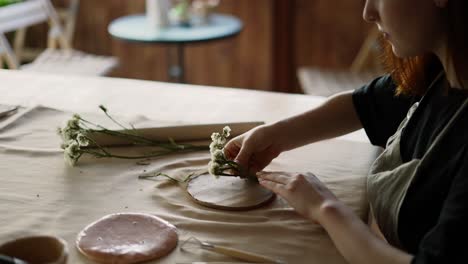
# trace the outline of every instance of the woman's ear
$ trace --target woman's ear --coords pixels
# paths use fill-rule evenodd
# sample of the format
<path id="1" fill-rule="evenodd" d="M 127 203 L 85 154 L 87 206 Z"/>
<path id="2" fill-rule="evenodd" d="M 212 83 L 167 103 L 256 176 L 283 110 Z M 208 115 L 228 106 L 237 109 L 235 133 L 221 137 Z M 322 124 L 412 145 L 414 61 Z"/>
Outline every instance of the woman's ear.
<path id="1" fill-rule="evenodd" d="M 436 6 L 440 8 L 446 8 L 448 4 L 448 1 L 450 0 L 433 0 Z"/>

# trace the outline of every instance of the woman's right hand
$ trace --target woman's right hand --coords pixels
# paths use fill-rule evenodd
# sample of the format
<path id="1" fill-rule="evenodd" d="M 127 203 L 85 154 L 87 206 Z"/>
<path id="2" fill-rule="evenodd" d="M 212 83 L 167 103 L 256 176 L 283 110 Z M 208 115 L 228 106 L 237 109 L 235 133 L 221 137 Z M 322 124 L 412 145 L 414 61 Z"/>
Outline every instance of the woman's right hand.
<path id="1" fill-rule="evenodd" d="M 238 163 L 241 167 L 241 174 L 243 169 L 247 173 L 253 175 L 257 172 L 262 170 L 275 158 L 282 152 L 282 150 L 278 143 L 279 139 L 276 135 L 282 133 L 278 133 L 277 128 L 271 125 L 262 125 L 234 138 L 227 143 L 224 149 L 225 157 Z"/>

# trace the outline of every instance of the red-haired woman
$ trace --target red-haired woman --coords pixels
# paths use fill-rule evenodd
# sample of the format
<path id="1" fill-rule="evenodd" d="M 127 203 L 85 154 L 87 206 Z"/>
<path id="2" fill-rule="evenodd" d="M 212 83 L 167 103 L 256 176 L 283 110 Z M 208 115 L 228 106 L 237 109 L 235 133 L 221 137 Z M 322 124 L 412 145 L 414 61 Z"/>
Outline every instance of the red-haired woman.
<path id="1" fill-rule="evenodd" d="M 257 174 L 261 184 L 284 198 L 302 215 L 322 225 L 326 230 L 343 256 L 351 263 L 468 263 L 468 250 L 465 242 L 468 236 L 468 28 L 465 24 L 468 13 L 468 0 L 367 0 L 364 11 L 364 19 L 377 25 L 385 39 L 386 62 L 391 68 L 391 74 L 377 79 L 365 86 L 354 91 L 338 94 L 328 99 L 323 105 L 306 113 L 257 128 L 230 141 L 225 148 L 225 154 L 253 172 L 260 171 L 282 152 L 313 142 L 338 136 L 363 128 L 373 144 L 384 147 L 384 151 L 373 164 L 367 180 L 367 190 L 370 207 L 370 225 L 365 223 L 340 201 L 312 174 L 298 174 L 261 172 Z M 373 234 L 383 234 L 384 240 Z"/>

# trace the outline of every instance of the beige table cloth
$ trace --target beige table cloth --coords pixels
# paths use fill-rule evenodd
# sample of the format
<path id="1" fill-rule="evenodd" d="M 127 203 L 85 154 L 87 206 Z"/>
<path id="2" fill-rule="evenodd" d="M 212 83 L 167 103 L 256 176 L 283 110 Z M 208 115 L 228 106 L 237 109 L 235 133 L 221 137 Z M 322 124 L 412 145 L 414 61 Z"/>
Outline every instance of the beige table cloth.
<path id="1" fill-rule="evenodd" d="M 91 263 L 74 248 L 74 241 L 79 231 L 90 223 L 107 214 L 122 212 L 142 212 L 154 214 L 172 223 L 179 229 L 180 243 L 192 236 L 217 245 L 228 246 L 280 259 L 288 263 L 346 263 L 326 233 L 321 227 L 306 220 L 297 214 L 280 198 L 264 208 L 243 212 L 228 212 L 211 209 L 195 204 L 179 185 L 161 178 L 157 181 L 138 180 L 139 175 L 154 172 L 164 172 L 179 178 L 191 171 L 205 168 L 210 154 L 203 152 L 167 156 L 142 163 L 132 160 L 122 160 L 83 158 L 76 167 L 69 167 L 64 161 L 62 152 L 58 147 L 60 140 L 55 131 L 73 112 L 94 115 L 98 112 L 97 105 L 103 104 L 125 120 L 138 123 L 149 119 L 164 124 L 189 124 L 258 121 L 271 122 L 309 109 L 321 103 L 324 98 L 223 88 L 171 84 L 121 79 L 53 76 L 10 71 L 0 71 L 0 103 L 33 106 L 39 104 L 17 118 L 0 120 L 0 243 L 18 237 L 34 234 L 47 234 L 60 236 L 66 240 L 70 249 L 70 263 Z M 368 143 L 362 131 L 342 138 L 318 143 L 284 153 L 266 169 L 301 172 L 310 171 L 316 173 L 339 197 L 362 217 L 366 215 L 365 178 L 369 167 L 379 151 Z M 243 263 L 232 258 L 195 248 L 182 252 L 178 246 L 169 256 L 151 263 L 231 262 Z M 140 148 L 118 148 L 121 153 L 142 153 Z"/>

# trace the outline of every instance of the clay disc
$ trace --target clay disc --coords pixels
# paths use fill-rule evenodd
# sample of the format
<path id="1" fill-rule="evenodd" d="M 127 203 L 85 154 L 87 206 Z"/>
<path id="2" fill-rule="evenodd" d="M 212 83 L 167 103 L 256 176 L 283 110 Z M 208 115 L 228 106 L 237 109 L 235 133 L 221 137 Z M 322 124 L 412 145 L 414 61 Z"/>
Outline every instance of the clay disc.
<path id="1" fill-rule="evenodd" d="M 272 201 L 275 197 L 274 193 L 262 187 L 257 183 L 242 179 L 238 177 L 226 177 L 222 176 L 218 178 L 208 174 L 204 174 L 193 178 L 188 182 L 187 190 L 191 197 L 198 203 L 205 206 L 217 209 L 234 211 L 237 210 L 247 210 L 260 207 Z"/>
<path id="2" fill-rule="evenodd" d="M 76 241 L 76 245 L 80 252 L 92 260 L 101 263 L 120 263 L 124 264 L 141 262 L 160 258 L 167 255 L 177 246 L 178 238 L 176 231 L 176 227 L 156 216 L 149 214 L 124 213 L 120 214 L 112 214 L 104 217 L 89 225 L 83 230 L 79 234 Z"/>

